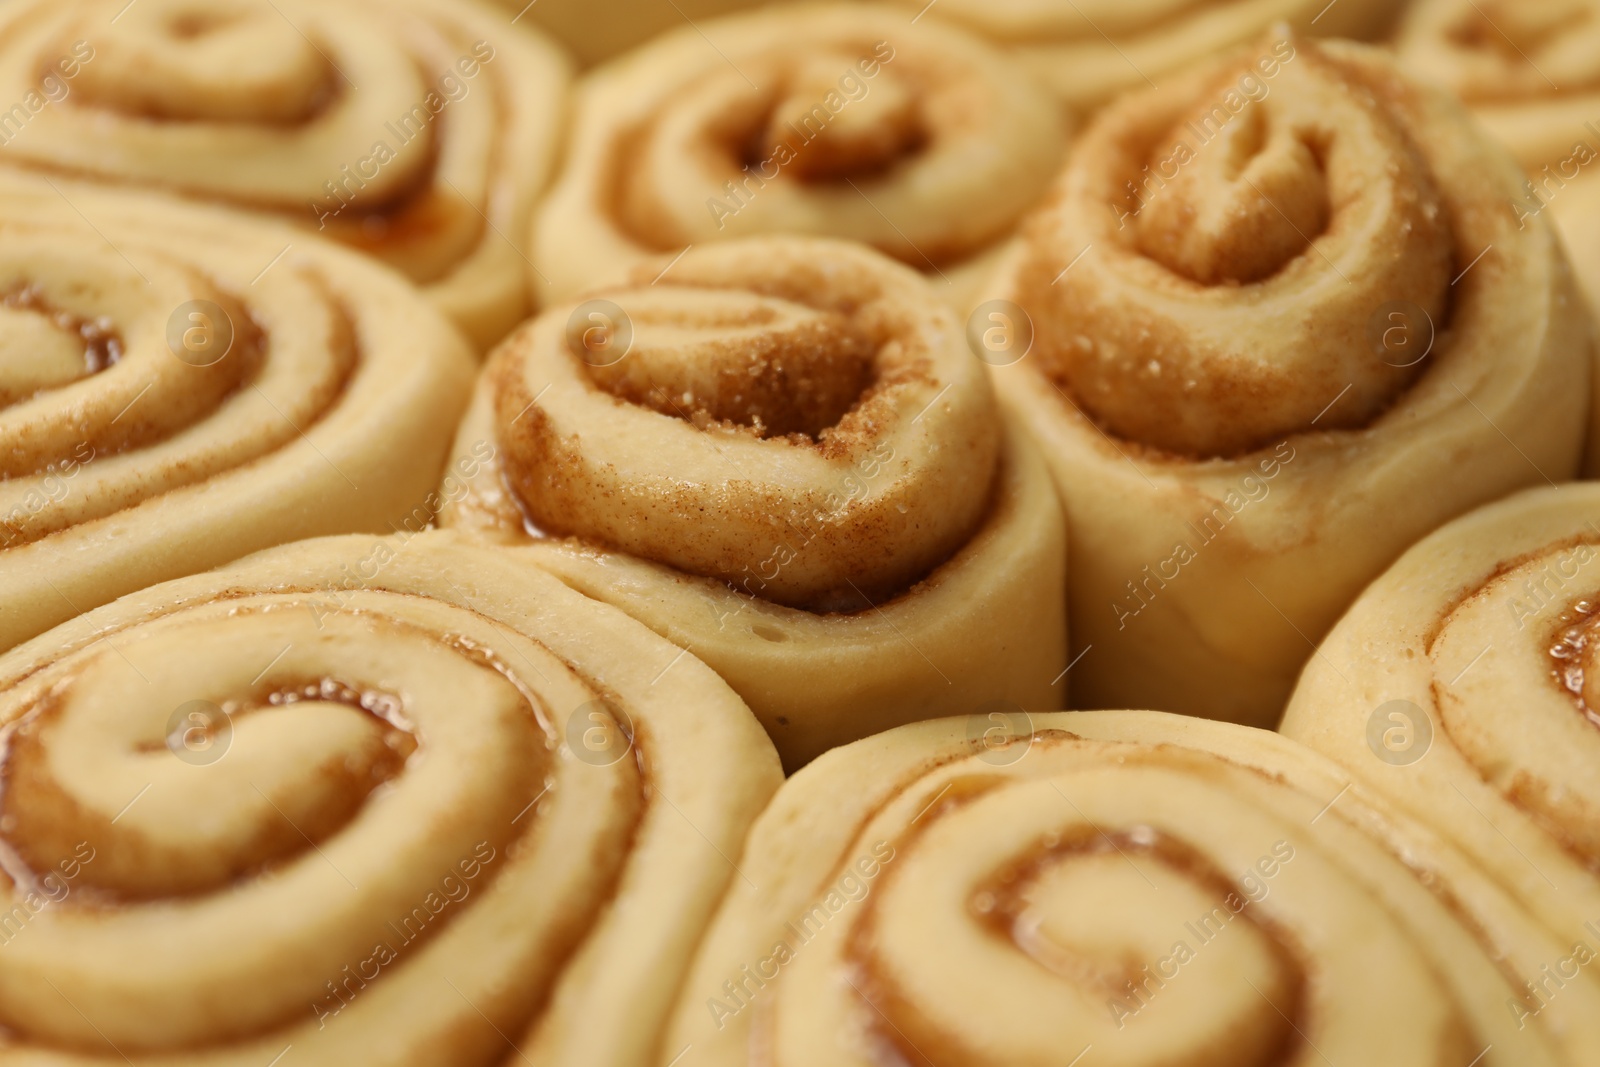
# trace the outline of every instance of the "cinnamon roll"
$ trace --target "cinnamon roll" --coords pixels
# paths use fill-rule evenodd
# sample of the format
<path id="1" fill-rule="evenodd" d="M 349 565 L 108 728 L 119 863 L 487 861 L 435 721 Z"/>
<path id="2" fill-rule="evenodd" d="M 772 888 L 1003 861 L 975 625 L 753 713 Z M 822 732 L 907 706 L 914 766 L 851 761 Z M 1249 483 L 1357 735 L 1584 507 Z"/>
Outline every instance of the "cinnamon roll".
<path id="1" fill-rule="evenodd" d="M 402 280 L 338 246 L 237 215 L 160 198 L 0 173 L 0 574 L 0 650 L 75 615 L 150 584 L 216 566 L 262 548 L 309 535 L 426 525 L 425 497 L 438 478 L 455 422 L 467 400 L 475 360 L 459 334 Z"/>
<path id="2" fill-rule="evenodd" d="M 1300 667 L 1346 605 L 1411 542 L 1446 520 L 1521 486 L 1573 477 L 1582 453 L 1592 377 L 1588 323 L 1565 256 L 1547 223 L 1520 226 L 1504 206 L 1520 180 L 1515 164 L 1439 92 L 1414 84 L 1375 48 L 1272 34 L 1241 54 L 1107 107 L 1082 139 L 1048 206 L 1030 224 L 1022 247 L 978 315 L 1008 325 L 990 362 L 999 387 L 1042 445 L 1066 504 L 1073 547 L 1069 587 L 1073 633 L 1083 660 L 1072 672 L 1080 706 L 1148 706 L 1261 725 L 1275 722 Z"/>
<path id="3" fill-rule="evenodd" d="M 569 74 L 564 55 L 535 31 L 477 0 L 139 0 L 19 0 L 0 14 L 0 106 L 22 102 L 0 118 L 0 163 L 112 184 L 150 187 L 273 215 L 376 256 L 414 280 L 482 350 L 529 312 L 529 265 L 523 246 L 534 202 L 553 164 Z"/>
<path id="4" fill-rule="evenodd" d="M 1344 763 L 1355 776 L 1452 840 L 1563 939 L 1600 945 L 1594 932 L 1600 918 L 1600 800 L 1592 768 L 1600 753 L 1594 638 L 1600 599 L 1600 488 L 1588 484 L 1531 490 L 1456 520 L 1417 544 L 1363 594 L 1308 666 L 1284 719 L 1282 730 Z"/>
<path id="5" fill-rule="evenodd" d="M 1423 0 L 1410 8 L 1394 44 L 1407 68 L 1445 85 L 1467 105 L 1476 119 L 1513 152 L 1526 174 L 1507 206 L 1521 226 L 1540 216 L 1553 219 L 1565 238 L 1592 308 L 1600 317 L 1600 1 L 1562 0 L 1538 4 L 1513 4 L 1498 0 Z M 1600 391 L 1596 392 L 1596 413 L 1586 473 L 1600 476 Z"/>
<path id="6" fill-rule="evenodd" d="M 150 588 L 74 620 L 0 658 L 0 722 L 5 732 L 0 944 L 0 1056 L 17 1062 L 264 1065 L 275 1059 L 315 1065 L 630 1065 L 648 1063 L 693 946 L 730 878 L 744 831 L 781 776 L 769 742 L 736 696 L 706 668 L 617 611 L 579 595 L 506 550 L 463 545 L 431 531 L 415 537 L 331 537 L 273 549 L 221 570 Z"/>
<path id="7" fill-rule="evenodd" d="M 1046 94 L 991 46 L 958 28 L 927 20 L 914 23 L 899 9 L 881 4 L 788 4 L 684 27 L 588 75 L 578 87 L 570 141 L 561 173 L 539 209 L 533 239 L 540 291 L 548 303 L 618 280 L 619 266 L 726 238 L 787 232 L 862 241 L 929 275 L 943 295 L 962 306 L 1021 215 L 1044 191 L 1059 161 L 1063 140 L 1062 118 Z"/>
<path id="8" fill-rule="evenodd" d="M 967 349 L 957 318 L 915 273 L 859 245 L 806 238 L 766 238 L 694 248 L 671 264 L 641 263 L 621 284 L 577 305 L 558 305 L 514 333 L 491 357 L 464 422 L 442 488 L 441 524 L 505 543 L 539 542 L 530 556 L 588 595 L 616 604 L 713 667 L 749 703 L 792 768 L 830 747 L 888 726 L 1008 700 L 1031 708 L 1059 706 L 1066 647 L 1063 520 L 1047 472 L 1030 444 L 1005 427 L 982 366 Z"/>
<path id="9" fill-rule="evenodd" d="M 753 828 L 740 865 L 751 880 L 732 885 L 683 984 L 659 1064 L 686 1046 L 704 1067 L 1032 1064 L 1374 1064 L 1585 1064 L 1600 1053 L 1600 986 L 1572 981 L 1538 1014 L 1508 1011 L 1544 963 L 1572 953 L 1428 830 L 1400 818 L 1332 763 L 1276 735 L 1227 724 L 1146 712 L 1094 712 L 916 723 L 829 753 L 788 780 Z"/>
<path id="10" fill-rule="evenodd" d="M 921 0 L 898 0 L 908 8 L 958 22 L 1006 47 L 1016 62 L 1051 88 L 1068 107 L 1078 113 L 1091 112 L 1122 92 L 1156 86 L 1174 72 L 1208 56 L 1246 43 L 1277 23 L 1287 23 L 1299 31 L 1332 37 L 1372 38 L 1385 30 L 1393 20 L 1398 6 L 1378 0 L 1158 0 L 1135 5 L 1113 0 L 1079 0 L 1064 4 L 1027 0 L 941 0 L 935 8 Z"/>
<path id="11" fill-rule="evenodd" d="M 1600 158 L 1600 58 L 1600 4 L 1593 0 L 1555 0 L 1534 4 L 1517 4 L 1501 0 L 1417 0 L 1408 10 L 1396 34 L 1394 46 L 1407 69 L 1449 88 L 1491 133 L 1508 146 L 1535 182 L 1522 190 L 1540 199 L 1517 196 L 1517 203 L 1536 212 L 1541 200 L 1552 198 Z"/>

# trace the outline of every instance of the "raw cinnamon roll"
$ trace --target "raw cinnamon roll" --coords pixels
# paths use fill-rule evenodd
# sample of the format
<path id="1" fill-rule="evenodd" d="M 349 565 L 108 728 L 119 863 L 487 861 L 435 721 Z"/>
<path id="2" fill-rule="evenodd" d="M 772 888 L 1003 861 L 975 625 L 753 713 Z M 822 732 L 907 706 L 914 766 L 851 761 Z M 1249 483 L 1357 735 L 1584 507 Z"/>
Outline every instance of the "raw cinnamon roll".
<path id="1" fill-rule="evenodd" d="M 1582 1064 L 1600 1054 L 1600 987 L 1574 981 L 1540 1015 L 1518 1019 L 1506 1008 L 1544 963 L 1571 952 L 1425 829 L 1397 818 L 1332 763 L 1272 733 L 1143 711 L 921 722 L 830 752 L 787 782 L 754 826 L 740 864 L 751 880 L 733 884 L 684 982 L 658 1065 L 686 1046 L 704 1067 L 1033 1064 L 1201 1065 L 1338 1064 Z"/>
<path id="2" fill-rule="evenodd" d="M 1469 107 L 1475 118 L 1512 151 L 1527 174 L 1507 206 L 1523 226 L 1538 216 L 1554 220 L 1564 235 L 1592 307 L 1600 314 L 1600 1 L 1564 0 L 1535 4 L 1515 4 L 1497 0 L 1423 0 L 1410 8 L 1394 43 L 1406 68 L 1445 85 Z M 1600 475 L 1600 423 L 1592 431 L 1587 474 Z M 1596 411 L 1600 413 L 1600 392 L 1596 393 Z"/>
<path id="3" fill-rule="evenodd" d="M 688 25 L 587 76 L 578 88 L 570 143 L 560 177 L 540 207 L 533 238 L 540 291 L 548 303 L 618 279 L 620 265 L 725 238 L 786 232 L 860 240 L 929 275 L 942 294 L 961 306 L 1024 210 L 1046 189 L 1063 147 L 1061 120 L 1048 96 L 983 40 L 934 20 L 913 24 L 899 8 L 868 4 L 797 4 Z"/>
<path id="4" fill-rule="evenodd" d="M 1132 5 L 1114 0 L 1078 0 L 1063 4 L 1033 0 L 939 0 L 936 8 L 922 0 L 898 0 L 908 8 L 958 22 L 1003 45 L 1021 66 L 1049 86 L 1070 109 L 1081 114 L 1092 111 L 1122 92 L 1162 84 L 1170 74 L 1212 54 L 1245 43 L 1280 21 L 1301 31 L 1331 37 L 1371 38 L 1384 30 L 1394 18 L 1395 5 L 1379 0 L 1158 0 Z"/>
<path id="5" fill-rule="evenodd" d="M 582 597 L 505 550 L 459 545 L 446 534 L 321 539 L 270 550 L 222 570 L 157 586 L 80 617 L 0 658 L 0 723 L 4 723 L 4 925 L 0 929 L 0 1058 L 54 1064 L 187 1062 L 258 1067 L 284 1057 L 311 1065 L 631 1065 L 648 1063 L 693 946 L 729 879 L 746 826 L 780 781 L 773 749 L 737 697 L 706 668 L 615 610 Z"/>
<path id="6" fill-rule="evenodd" d="M 1516 201 L 1522 209 L 1537 212 L 1542 201 L 1558 198 L 1561 189 L 1600 160 L 1600 3 L 1595 0 L 1555 0 L 1527 5 L 1498 0 L 1419 0 L 1410 7 L 1396 34 L 1395 46 L 1406 69 L 1448 87 L 1496 137 L 1509 147 L 1534 181 Z"/>
<path id="7" fill-rule="evenodd" d="M 507 331 L 529 311 L 527 257 L 521 249 L 535 200 L 552 165 L 568 74 L 565 57 L 536 32 L 476 0 L 138 0 L 23 0 L 0 11 L 0 102 L 24 101 L 0 126 L 0 162 L 49 173 L 159 189 L 271 214 L 376 256 L 410 277 L 483 349 Z"/>
<path id="8" fill-rule="evenodd" d="M 1588 484 L 1528 491 L 1460 518 L 1417 544 L 1367 590 L 1329 636 L 1307 668 L 1285 716 L 1282 730 L 1342 762 L 1357 777 L 1451 838 L 1560 937 L 1600 948 L 1600 833 L 1600 800 L 1593 768 L 1600 755 L 1600 689 L 1597 685 L 1597 612 L 1600 608 L 1600 489 Z M 1548 988 L 1528 1005 L 1535 1009 L 1555 991 Z"/>
<path id="9" fill-rule="evenodd" d="M 305 536 L 427 523 L 421 504 L 436 479 L 471 381 L 473 358 L 459 334 L 403 281 L 338 247 L 236 215 L 162 199 L 0 173 L 0 650 L 68 618 L 147 585 L 217 565 L 265 547 Z"/>
<path id="10" fill-rule="evenodd" d="M 1082 660 L 1072 673 L 1080 706 L 1150 706 L 1257 724 L 1274 723 L 1306 657 L 1347 604 L 1413 540 L 1450 518 L 1518 487 L 1574 475 L 1583 447 L 1591 380 L 1588 323 L 1557 239 L 1539 219 L 1521 228 L 1504 206 L 1520 179 L 1513 162 L 1440 93 L 1416 86 L 1376 49 L 1272 35 L 1233 58 L 1108 107 L 1086 135 L 996 291 L 1014 303 L 982 306 L 974 322 L 1016 323 L 990 359 L 1000 388 L 1042 444 L 1069 511 L 1071 624 Z"/>
<path id="11" fill-rule="evenodd" d="M 693 249 L 663 277 L 659 261 L 639 265 L 622 284 L 578 305 L 558 305 L 514 333 L 492 356 L 462 427 L 443 487 L 441 524 L 506 542 L 542 539 L 534 557 L 584 593 L 618 605 L 714 667 L 755 710 L 790 767 L 873 730 L 1005 699 L 1033 707 L 1059 706 L 1065 652 L 1062 519 L 1047 473 L 1031 446 L 1004 428 L 982 366 L 967 349 L 956 317 L 915 273 L 855 244 L 800 238 L 768 238 Z"/>

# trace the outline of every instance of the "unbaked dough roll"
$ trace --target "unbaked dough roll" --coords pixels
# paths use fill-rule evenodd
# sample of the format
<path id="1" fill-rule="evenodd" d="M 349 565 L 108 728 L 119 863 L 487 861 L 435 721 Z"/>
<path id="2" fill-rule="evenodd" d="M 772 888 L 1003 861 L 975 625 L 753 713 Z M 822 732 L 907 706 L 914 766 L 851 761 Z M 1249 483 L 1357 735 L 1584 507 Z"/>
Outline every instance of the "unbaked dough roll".
<path id="1" fill-rule="evenodd" d="M 1407 11 L 1393 43 L 1407 70 L 1450 88 L 1488 130 L 1509 147 L 1534 180 L 1538 198 L 1558 200 L 1562 186 L 1600 162 L 1600 3 L 1595 0 L 1549 0 L 1543 3 L 1515 3 L 1508 0 L 1417 0 Z M 1515 202 L 1525 210 L 1538 210 L 1540 200 L 1523 195 Z M 1574 151 L 1581 142 L 1587 144 L 1588 152 Z"/>
<path id="2" fill-rule="evenodd" d="M 1536 219 L 1521 229 L 1505 205 L 1521 179 L 1512 161 L 1440 92 L 1419 87 L 1375 48 L 1270 35 L 1239 55 L 1108 107 L 1078 145 L 1050 204 L 1029 224 L 1024 251 L 995 287 L 1010 303 L 982 305 L 975 316 L 1015 327 L 989 358 L 1000 388 L 1044 447 L 1069 511 L 1072 628 L 1082 659 L 1072 672 L 1079 707 L 1140 705 L 1262 725 L 1274 723 L 1311 648 L 1368 582 L 1416 539 L 1450 518 L 1519 487 L 1573 477 L 1582 453 L 1591 383 L 1589 322 L 1552 228 Z"/>
<path id="3" fill-rule="evenodd" d="M 1543 965 L 1571 952 L 1424 827 L 1400 819 L 1330 761 L 1276 735 L 1227 724 L 1146 712 L 1094 712 L 946 720 L 912 725 L 830 752 L 787 782 L 753 828 L 740 865 L 751 881 L 733 884 L 684 983 L 659 1064 L 686 1046 L 702 1067 L 860 1067 L 893 1062 L 957 1067 L 1090 1064 L 1256 1067 L 1267 1065 L 1588 1064 L 1600 1053 L 1600 985 L 1571 981 L 1540 1014 L 1518 1019 L 1508 1008 Z"/>
<path id="4" fill-rule="evenodd" d="M 1566 0 L 1535 4 L 1515 4 L 1497 0 L 1422 0 L 1410 9 L 1394 43 L 1406 68 L 1451 88 L 1493 135 L 1510 148 L 1527 173 L 1508 207 L 1523 225 L 1537 217 L 1552 218 L 1562 232 L 1594 312 L 1600 317 L 1600 1 Z M 1600 477 L 1600 378 L 1597 374 L 1596 410 L 1586 474 Z"/>
<path id="5" fill-rule="evenodd" d="M 618 279 L 621 268 L 645 257 L 728 238 L 786 232 L 860 240 L 929 275 L 940 293 L 961 306 L 1020 216 L 1045 190 L 1058 164 L 1063 143 L 1062 120 L 1048 95 L 990 45 L 965 31 L 931 20 L 915 23 L 891 5 L 789 4 L 683 27 L 588 75 L 578 87 L 571 139 L 560 176 L 539 210 L 533 238 L 540 291 L 548 303 Z"/>
<path id="6" fill-rule="evenodd" d="M 772 747 L 741 701 L 710 671 L 618 611 L 577 594 L 508 550 L 461 545 L 444 533 L 342 537 L 281 546 L 220 570 L 153 587 L 76 619 L 0 658 L 0 716 L 5 738 L 0 942 L 0 1063 L 262 1066 L 275 1060 L 331 1067 L 647 1065 L 684 968 L 734 869 L 744 832 L 781 778 Z"/>
<path id="7" fill-rule="evenodd" d="M 1593 768 L 1600 755 L 1597 619 L 1600 599 L 1600 487 L 1577 485 L 1528 491 L 1459 519 L 1420 542 L 1365 592 L 1310 662 L 1286 714 L 1282 730 L 1345 763 L 1354 775 L 1457 843 L 1562 938 L 1597 946 L 1600 905 L 1600 797 Z"/>
<path id="8" fill-rule="evenodd" d="M 306 536 L 427 524 L 419 509 L 436 480 L 470 387 L 474 360 L 462 337 L 402 279 L 336 246 L 243 216 L 166 199 L 3 173 L 0 184 L 0 650 L 135 589 L 221 564 L 268 546 Z"/>
<path id="9" fill-rule="evenodd" d="M 1066 648 L 1062 517 L 1046 469 L 1021 434 L 1006 431 L 982 365 L 968 350 L 957 318 L 915 273 L 859 245 L 805 238 L 766 238 L 694 248 L 661 277 L 662 262 L 642 263 L 623 283 L 579 304 L 558 305 L 515 333 L 492 355 L 462 428 L 441 494 L 443 524 L 509 543 L 544 536 L 535 557 L 580 590 L 618 605 L 711 665 L 744 697 L 772 734 L 788 767 L 878 729 L 1007 700 L 1029 707 L 1059 707 Z"/>
<path id="10" fill-rule="evenodd" d="M 0 11 L 0 101 L 21 103 L 0 117 L 0 163 L 112 184 L 152 187 L 273 215 L 381 258 L 417 283 L 482 348 L 489 346 L 529 312 L 529 266 L 523 247 L 533 205 L 552 167 L 566 101 L 568 61 L 556 46 L 496 8 L 471 0 L 19 0 Z"/>
<path id="11" fill-rule="evenodd" d="M 1073 112 L 1086 115 L 1122 92 L 1163 84 L 1174 71 L 1254 38 L 1276 23 L 1288 23 L 1299 31 L 1332 37 L 1372 38 L 1388 28 L 1397 6 L 1388 0 L 1172 0 L 1074 0 L 936 0 L 937 7 L 924 0 L 898 0 L 909 9 L 962 24 L 1007 47 L 1020 65 L 1050 87 Z"/>

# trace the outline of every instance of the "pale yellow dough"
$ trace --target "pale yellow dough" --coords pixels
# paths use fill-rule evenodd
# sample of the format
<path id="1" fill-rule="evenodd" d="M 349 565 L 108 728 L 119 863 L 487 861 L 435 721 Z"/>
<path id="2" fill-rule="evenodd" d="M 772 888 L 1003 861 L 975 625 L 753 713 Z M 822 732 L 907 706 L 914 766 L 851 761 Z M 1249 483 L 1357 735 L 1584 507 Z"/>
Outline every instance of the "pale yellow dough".
<path id="1" fill-rule="evenodd" d="M 1106 108 L 1080 141 L 1050 200 L 990 292 L 1013 301 L 1033 327 L 1033 347 L 1021 361 L 992 368 L 999 390 L 1042 446 L 1068 510 L 1075 706 L 1145 706 L 1272 726 L 1317 641 L 1361 591 L 1411 543 L 1450 518 L 1520 487 L 1574 477 L 1582 455 L 1593 393 L 1590 327 L 1570 266 L 1547 219 L 1518 223 L 1506 206 L 1521 179 L 1513 161 L 1440 92 L 1416 85 L 1385 54 L 1363 45 L 1271 36 L 1227 59 Z M 1271 88 L 1257 100 L 1238 94 L 1246 75 Z"/>
<path id="2" fill-rule="evenodd" d="M 1506 1009 L 1522 982 L 1571 951 L 1437 836 L 1397 815 L 1335 764 L 1277 735 L 1221 723 L 1147 712 L 1052 713 L 1015 721 L 954 719 L 910 725 L 831 752 L 789 779 L 752 830 L 734 883 L 685 979 L 657 1067 L 687 1045 L 704 1067 L 870 1067 L 887 1062 L 1071 1065 L 1077 1057 L 1122 1065 L 1355 1064 L 1408 1067 L 1424 1064 L 1586 1064 L 1600 1054 L 1600 992 L 1572 982 L 1538 1015 L 1519 1021 Z"/>
<path id="3" fill-rule="evenodd" d="M 693 249 L 653 286 L 662 263 L 641 264 L 623 284 L 596 294 L 631 320 L 631 348 L 607 366 L 590 366 L 571 326 L 577 305 L 558 305 L 508 338 L 487 364 L 436 500 L 443 525 L 507 544 L 540 539 L 528 554 L 581 591 L 621 607 L 716 668 L 754 709 L 790 767 L 865 734 L 917 719 L 974 711 L 991 702 L 1036 709 L 1061 706 L 1065 666 L 1064 540 L 1060 507 L 1043 464 L 1023 435 L 1005 429 L 986 377 L 954 315 L 915 273 L 859 246 L 813 239 L 767 238 Z"/>
<path id="4" fill-rule="evenodd" d="M 1567 188 L 1552 213 L 1553 219 L 1565 242 L 1577 277 L 1583 288 L 1591 311 L 1591 322 L 1595 324 L 1596 354 L 1600 359 L 1600 171 Z M 1600 477 L 1600 368 L 1594 374 L 1588 449 L 1583 474 L 1590 478 Z M 1600 152 L 1600 134 L 1595 137 L 1595 148 Z"/>
<path id="5" fill-rule="evenodd" d="M 643 43 L 665 31 L 762 4 L 769 0 L 536 0 L 498 0 L 514 18 L 533 22 L 558 39 L 585 65 L 597 63 Z"/>
<path id="6" fill-rule="evenodd" d="M 928 17 L 957 22 L 1005 46 L 1018 64 L 1052 89 L 1072 112 L 1086 115 L 1123 92 L 1159 85 L 1180 69 L 1252 39 L 1275 24 L 1285 23 L 1302 32 L 1330 37 L 1372 38 L 1383 32 L 1394 19 L 1396 5 L 1390 0 L 1203 0 L 939 0 L 932 6 L 924 0 L 897 0 L 911 12 L 925 9 Z"/>
<path id="7" fill-rule="evenodd" d="M 4 827 L 9 922 L 0 959 L 0 1063 L 263 1066 L 290 1049 L 294 1062 L 331 1067 L 473 1067 L 495 1065 L 638 1067 L 654 1062 L 663 1024 L 693 950 L 735 868 L 745 830 L 781 780 L 774 750 L 739 698 L 708 669 L 616 610 L 575 593 L 510 550 L 462 544 L 446 533 L 350 536 L 283 545 L 220 570 L 156 586 L 74 620 L 0 658 L 0 718 L 7 740 Z"/>
<path id="8" fill-rule="evenodd" d="M 418 509 L 437 478 L 456 419 L 467 399 L 474 362 L 465 340 L 402 279 L 335 245 L 247 217 L 162 198 L 4 173 L 0 175 L 0 390 L 6 406 L 0 413 L 0 650 L 128 592 L 301 537 L 426 524 Z"/>
<path id="9" fill-rule="evenodd" d="M 1593 614 L 1600 601 L 1600 488 L 1588 484 L 1530 490 L 1456 520 L 1418 543 L 1365 592 L 1308 664 L 1281 729 L 1346 765 L 1353 775 L 1459 845 L 1566 944 L 1581 940 L 1593 947 L 1600 909 L 1600 800 L 1594 768 L 1600 756 Z M 1586 966 L 1583 982 L 1596 985 L 1595 973 Z"/>
<path id="10" fill-rule="evenodd" d="M 0 100 L 49 99 L 4 139 L 0 164 L 119 185 L 153 188 L 269 214 L 382 259 L 417 283 L 481 350 L 492 344 L 531 311 L 525 238 L 534 203 L 552 170 L 564 119 L 570 61 L 543 34 L 482 0 L 19 0 L 0 11 Z"/>
<path id="11" fill-rule="evenodd" d="M 1506 0 L 1421 0 L 1411 6 L 1393 42 L 1405 68 L 1449 87 L 1470 109 L 1475 119 L 1511 150 L 1527 174 L 1507 206 L 1522 225 L 1540 217 L 1553 220 L 1564 238 L 1595 315 L 1600 318 L 1600 0 L 1558 0 L 1546 3 L 1513 3 Z M 1596 392 L 1585 475 L 1600 476 L 1600 374 L 1596 374 Z"/>
<path id="12" fill-rule="evenodd" d="M 861 240 L 927 274 L 939 293 L 963 309 L 1022 214 L 1046 188 L 1062 154 L 1065 121 L 1047 94 L 988 43 L 962 29 L 930 19 L 912 23 L 900 9 L 884 4 L 786 4 L 683 26 L 587 74 L 577 87 L 570 139 L 559 176 L 538 211 L 532 239 L 541 304 L 609 283 L 642 258 L 726 239 L 785 232 Z"/>
<path id="13" fill-rule="evenodd" d="M 1558 179 L 1600 166 L 1600 158 L 1571 161 L 1569 172 L 1560 167 L 1582 140 L 1600 157 L 1600 130 L 1589 129 L 1589 123 L 1600 127 L 1600 3 L 1595 0 L 1548 0 L 1542 3 L 1519 3 L 1512 0 L 1419 0 L 1409 6 L 1392 42 L 1405 68 L 1453 91 L 1492 134 L 1508 146 L 1536 181 L 1547 164 Z M 1552 185 L 1543 194 L 1560 192 Z"/>

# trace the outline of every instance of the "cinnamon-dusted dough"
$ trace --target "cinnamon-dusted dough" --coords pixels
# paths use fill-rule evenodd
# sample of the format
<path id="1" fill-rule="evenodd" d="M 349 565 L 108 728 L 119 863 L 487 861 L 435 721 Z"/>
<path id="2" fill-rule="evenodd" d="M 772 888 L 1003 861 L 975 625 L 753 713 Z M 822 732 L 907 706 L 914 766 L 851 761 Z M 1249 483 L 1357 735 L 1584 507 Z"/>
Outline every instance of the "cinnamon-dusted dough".
<path id="1" fill-rule="evenodd" d="M 569 147 L 560 175 L 538 212 L 533 239 L 541 302 L 563 299 L 617 279 L 622 269 L 645 257 L 725 239 L 786 232 L 861 240 L 927 274 L 939 293 L 963 308 L 1022 214 L 1046 188 L 1063 150 L 1063 120 L 1047 94 L 981 38 L 934 18 L 912 22 L 901 9 L 881 4 L 800 3 L 685 25 L 589 74 L 578 86 Z"/>
<path id="2" fill-rule="evenodd" d="M 631 347 L 597 356 L 583 348 L 589 303 L 557 306 L 507 339 L 485 369 L 438 497 L 442 524 L 501 542 L 525 543 L 533 532 L 573 541 L 542 541 L 537 557 L 575 586 L 624 608 L 707 661 L 749 701 L 791 767 L 876 728 L 1001 701 L 1032 708 L 1057 706 L 1066 662 L 1062 589 L 1065 554 L 1060 511 L 1043 464 L 1020 434 L 1005 430 L 982 365 L 970 352 L 956 317 L 913 272 L 859 246 L 811 239 L 770 238 L 695 248 L 672 266 L 672 283 L 649 284 L 662 265 L 647 263 L 597 298 L 627 316 Z"/>
<path id="3" fill-rule="evenodd" d="M 153 587 L 77 619 L 0 658 L 0 717 L 7 731 L 5 818 L 9 873 L 52 874 L 42 907 L 8 884 L 6 906 L 27 912 L 0 959 L 6 1033 L 0 1055 L 42 1064 L 189 1062 L 260 1067 L 290 1047 L 297 1062 L 322 1065 L 651 1064 L 678 979 L 734 868 L 744 831 L 781 777 L 772 747 L 742 703 L 712 672 L 617 611 L 573 592 L 511 551 L 432 534 L 319 539 L 271 550 L 221 570 Z M 611 1026 L 586 1025 L 619 1001 L 630 1006 Z"/>
<path id="4" fill-rule="evenodd" d="M 0 97 L 11 102 L 42 91 L 56 102 L 39 109 L 4 147 L 3 162 L 55 176 L 71 175 L 113 184 L 161 189 L 274 216 L 380 258 L 412 279 L 482 350 L 495 342 L 531 310 L 525 240 L 533 206 L 553 165 L 566 102 L 568 59 L 543 34 L 480 0 L 139 0 L 71 0 L 67 3 L 24 1 L 0 12 Z"/>
<path id="5" fill-rule="evenodd" d="M 8 172 L 0 175 L 0 386 L 10 404 L 0 414 L 0 439 L 5 440 L 0 505 L 0 649 L 128 592 L 301 537 L 361 530 L 420 529 L 430 518 L 422 504 L 441 467 L 451 429 L 470 388 L 473 358 L 458 333 L 401 280 L 342 248 L 252 219 L 172 200 L 59 181 L 53 184 Z"/>
<path id="6" fill-rule="evenodd" d="M 1363 594 L 1308 666 L 1285 716 L 1282 730 L 1344 763 L 1354 775 L 1457 843 L 1562 939 L 1595 940 L 1589 924 L 1599 912 L 1600 800 L 1593 768 L 1600 755 L 1594 613 L 1600 602 L 1600 490 L 1588 484 L 1529 490 L 1457 520 L 1418 543 Z"/>
<path id="7" fill-rule="evenodd" d="M 992 291 L 1018 303 L 1035 328 L 1034 348 L 1019 362 L 993 368 L 998 386 L 1042 445 L 1066 504 L 1073 547 L 1069 585 L 1075 649 L 1074 700 L 1083 707 L 1135 704 L 1271 725 L 1315 643 L 1362 588 L 1415 539 L 1460 512 L 1519 487 L 1573 476 L 1582 451 L 1591 393 L 1589 324 L 1558 240 L 1541 219 L 1520 228 L 1505 204 L 1521 179 L 1513 163 L 1448 99 L 1410 83 L 1391 60 L 1366 46 L 1270 36 L 1233 57 L 1107 108 L 1081 141 L 1050 205 L 1031 223 L 1024 247 Z M 1249 101 L 1237 88 L 1265 56 L 1275 61 L 1268 95 Z"/>
<path id="8" fill-rule="evenodd" d="M 1139 711 L 1036 715 L 1018 722 L 955 719 L 909 725 L 828 753 L 790 779 L 754 826 L 741 865 L 751 879 L 732 886 L 684 982 L 664 1050 L 691 1048 L 706 1067 L 864 1066 L 920 1054 L 932 1063 L 1068 1063 L 1085 1053 L 1120 1064 L 1357 1063 L 1403 1067 L 1423 1063 L 1586 1064 L 1600 1048 L 1593 984 L 1569 982 L 1540 1015 L 1520 1021 L 1507 1009 L 1545 964 L 1571 951 L 1435 835 L 1401 818 L 1336 765 L 1281 737 L 1232 725 Z"/>

